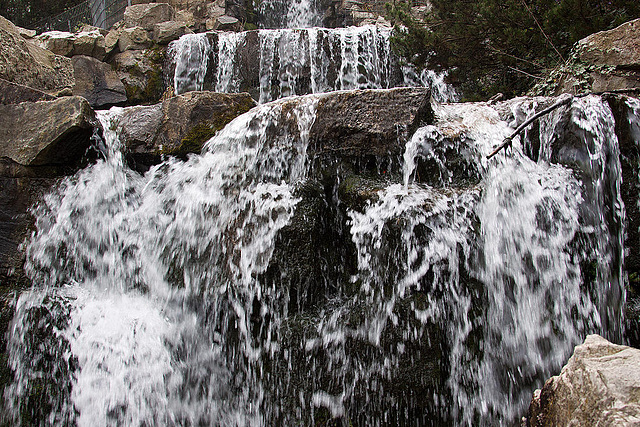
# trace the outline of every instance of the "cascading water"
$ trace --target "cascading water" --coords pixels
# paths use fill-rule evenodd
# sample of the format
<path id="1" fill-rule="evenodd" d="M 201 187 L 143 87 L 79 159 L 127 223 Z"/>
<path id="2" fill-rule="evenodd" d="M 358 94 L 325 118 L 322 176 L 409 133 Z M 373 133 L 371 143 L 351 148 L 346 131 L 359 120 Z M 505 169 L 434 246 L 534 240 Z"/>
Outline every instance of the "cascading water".
<path id="1" fill-rule="evenodd" d="M 592 330 L 617 337 L 624 295 L 621 277 L 624 208 L 620 199 L 619 159 L 612 112 L 598 96 L 574 100 L 570 106 L 544 118 L 522 143 L 516 138 L 511 154 L 488 160 L 482 157 L 513 130 L 493 107 L 482 104 L 437 106 L 435 123 L 418 129 L 406 146 L 402 172 L 367 191 L 370 200 L 361 207 L 346 207 L 338 194 L 329 192 L 324 203 L 342 210 L 356 266 L 352 274 L 327 285 L 330 290 L 315 307 L 305 309 L 280 275 L 265 279 L 279 238 L 300 207 L 307 181 L 319 172 L 307 154 L 308 135 L 321 94 L 266 103 L 235 120 L 206 144 L 203 154 L 184 161 L 168 160 L 141 176 L 126 168 L 117 143 L 119 108 L 100 115 L 109 151 L 106 157 L 66 181 L 37 208 L 37 230 L 27 244 L 27 272 L 37 286 L 20 296 L 9 337 L 10 364 L 15 378 L 5 395 L 14 423 L 37 419 L 49 424 L 230 425 L 316 424 L 335 417 L 343 424 L 490 425 L 514 423 L 523 414 L 533 389 L 560 368 L 576 345 Z M 521 120 L 533 111 L 536 101 L 511 102 L 511 115 Z M 578 140 L 582 155 L 566 152 L 557 145 L 567 131 Z M 629 100 L 631 127 L 638 133 L 638 102 Z"/>
<path id="2" fill-rule="evenodd" d="M 390 46 L 391 29 L 377 26 L 365 26 L 334 29 L 314 28 L 298 29 L 261 30 L 242 33 L 218 33 L 214 36 L 206 34 L 190 35 L 181 38 L 171 44 L 174 88 L 176 95 L 190 90 L 206 88 L 206 75 L 211 74 L 210 88 L 222 92 L 250 91 L 262 103 L 288 96 L 327 92 L 337 90 L 389 88 L 401 86 L 431 86 L 434 99 L 442 102 L 456 100 L 456 94 L 443 80 L 443 75 L 430 71 L 424 71 L 419 75 L 407 66 L 401 67 Z M 259 52 L 256 56 L 253 44 Z M 210 37 L 217 41 L 210 42 Z"/>
<path id="3" fill-rule="evenodd" d="M 292 1 L 276 0 L 265 0 L 260 3 L 259 10 L 261 25 L 262 28 L 306 28 L 320 26 L 321 22 L 321 15 L 318 10 L 317 0 L 296 0 Z"/>

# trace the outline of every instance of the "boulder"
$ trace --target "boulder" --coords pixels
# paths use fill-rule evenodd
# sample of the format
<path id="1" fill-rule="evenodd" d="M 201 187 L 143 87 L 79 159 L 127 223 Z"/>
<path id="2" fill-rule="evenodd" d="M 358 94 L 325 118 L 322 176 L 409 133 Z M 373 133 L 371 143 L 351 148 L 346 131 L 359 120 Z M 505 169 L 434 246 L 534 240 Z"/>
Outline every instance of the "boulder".
<path id="1" fill-rule="evenodd" d="M 131 159 L 140 168 L 159 162 L 162 154 L 183 157 L 190 153 L 199 153 L 204 143 L 234 118 L 255 106 L 255 102 L 247 93 L 235 94 L 228 94 L 209 92 L 191 92 L 170 98 L 159 104 L 146 107 L 142 106 L 127 108 L 120 120 L 122 141 Z"/>
<path id="2" fill-rule="evenodd" d="M 73 55 L 75 37 L 73 33 L 61 31 L 49 31 L 43 33 L 36 37 L 35 42 L 41 47 L 49 50 L 55 54 L 70 57 Z"/>
<path id="3" fill-rule="evenodd" d="M 0 105 L 15 104 L 23 102 L 32 102 L 48 100 L 53 100 L 55 97 L 42 91 L 26 86 L 10 82 L 4 79 L 0 79 Z"/>
<path id="4" fill-rule="evenodd" d="M 79 55 L 72 58 L 74 68 L 76 84 L 73 89 L 73 94 L 83 97 L 89 101 L 90 105 L 94 108 L 105 108 L 116 105 L 124 105 L 127 99 L 125 88 L 123 84 L 111 66 L 92 57 Z"/>
<path id="5" fill-rule="evenodd" d="M 118 77 L 124 85 L 129 104 L 149 104 L 158 102 L 162 96 L 164 91 L 163 72 L 163 67 L 165 55 L 165 49 L 154 48 L 145 50 L 127 50 L 114 56 L 113 63 Z"/>
<path id="6" fill-rule="evenodd" d="M 105 42 L 105 36 L 98 30 L 93 30 L 89 31 L 83 31 L 76 34 L 76 38 L 74 44 L 74 48 L 73 55 L 84 55 L 93 57 L 101 61 L 105 58 L 106 53 Z"/>
<path id="7" fill-rule="evenodd" d="M 151 3 L 147 4 L 138 4 L 127 7 L 124 13 L 124 24 L 125 28 L 140 27 L 148 31 L 153 31 L 155 23 L 156 24 L 167 21 L 173 21 L 175 18 L 175 9 L 166 3 Z"/>
<path id="8" fill-rule="evenodd" d="M 120 31 L 118 39 L 118 47 L 121 53 L 128 50 L 140 50 L 152 47 L 153 41 L 150 39 L 148 31 L 147 31 L 141 27 L 128 27 L 130 28 L 125 28 Z"/>
<path id="9" fill-rule="evenodd" d="M 73 68 L 69 59 L 51 52 L 25 40 L 20 34 L 16 26 L 4 18 L 0 16 L 0 77 L 11 82 L 31 87 L 35 89 L 49 91 L 56 91 L 72 87 L 74 83 Z"/>
<path id="10" fill-rule="evenodd" d="M 577 49 L 578 57 L 581 61 L 595 65 L 606 66 L 627 69 L 640 69 L 640 18 L 632 21 L 625 23 L 609 31 L 602 31 L 588 36 L 577 43 Z"/>
<path id="11" fill-rule="evenodd" d="M 545 80 L 537 84 L 530 93 L 537 95 L 558 95 L 562 93 L 570 93 L 574 94 L 592 92 L 618 91 L 630 89 L 640 91 L 640 18 L 623 24 L 611 30 L 595 33 L 579 41 L 574 48 L 568 61 L 559 68 L 551 72 Z"/>
<path id="12" fill-rule="evenodd" d="M 544 426 L 636 426 L 640 424 L 640 350 L 625 346 L 613 344 L 598 335 L 589 335 L 583 344 L 576 347 L 574 353 L 559 375 L 549 379 L 541 390 L 536 390 L 529 409 L 529 413 L 524 424 L 531 427 Z"/>
<path id="13" fill-rule="evenodd" d="M 105 47 L 105 36 L 97 29 L 94 30 L 86 31 L 75 33 L 56 31 L 51 31 L 40 34 L 35 38 L 35 42 L 41 47 L 45 48 L 58 55 L 70 57 L 77 55 L 81 55 L 92 56 L 103 61 L 106 52 Z"/>
<path id="14" fill-rule="evenodd" d="M 90 145 L 95 119 L 95 115 L 88 102 L 82 97 L 64 97 L 53 101 L 25 102 L 19 104 L 5 105 L 0 105 L 0 158 L 5 157 L 22 166 L 43 166 L 74 165 L 78 163 Z"/>
<path id="15" fill-rule="evenodd" d="M 399 155 L 403 153 L 405 139 L 421 124 L 431 121 L 433 117 L 430 101 L 430 90 L 426 88 L 397 88 L 381 90 L 359 90 L 332 93 L 322 96 L 318 104 L 316 118 L 310 132 L 310 148 L 318 153 L 327 152 L 338 152 L 343 156 L 353 156 L 357 157 Z"/>
<path id="16" fill-rule="evenodd" d="M 175 20 L 183 23 L 188 27 L 193 27 L 195 24 L 195 18 L 193 12 L 186 10 L 177 10 L 176 12 L 176 16 Z"/>
<path id="17" fill-rule="evenodd" d="M 223 31 L 242 31 L 242 25 L 238 19 L 234 17 L 226 15 L 223 15 L 215 19 L 214 28 L 212 29 Z M 206 22 L 210 23 L 210 19 Z M 209 26 L 209 24 L 206 25 Z"/>
<path id="18" fill-rule="evenodd" d="M 153 39 L 156 43 L 165 45 L 179 38 L 183 35 L 191 32 L 187 26 L 184 22 L 174 21 L 168 21 L 166 22 L 159 23 L 154 26 L 153 35 Z"/>

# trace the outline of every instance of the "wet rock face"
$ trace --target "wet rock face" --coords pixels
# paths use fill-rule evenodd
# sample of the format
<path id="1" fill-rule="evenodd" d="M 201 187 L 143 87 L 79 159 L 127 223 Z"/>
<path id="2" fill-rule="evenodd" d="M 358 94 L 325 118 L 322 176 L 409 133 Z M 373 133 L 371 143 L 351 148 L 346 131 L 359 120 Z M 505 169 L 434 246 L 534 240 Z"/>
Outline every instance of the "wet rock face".
<path id="1" fill-rule="evenodd" d="M 327 152 L 338 152 L 343 156 L 354 156 L 358 157 L 400 155 L 407 137 L 421 125 L 429 122 L 433 117 L 429 98 L 431 92 L 426 88 L 400 88 L 387 90 L 363 90 L 335 93 L 321 98 L 317 108 L 316 119 L 310 133 L 310 145 L 312 150 L 318 153 Z"/>
<path id="2" fill-rule="evenodd" d="M 74 81 L 72 63 L 68 58 L 60 56 L 27 41 L 21 36 L 17 27 L 4 18 L 0 16 L 0 78 L 11 82 L 41 90 L 56 91 L 73 86 Z"/>
<path id="3" fill-rule="evenodd" d="M 640 363 L 640 350 L 625 346 L 612 344 L 598 335 L 589 335 L 583 344 L 576 347 L 574 353 L 559 375 L 549 379 L 541 390 L 537 390 L 534 394 L 526 421 L 526 426 L 532 427 L 545 426 L 566 426 L 570 425 L 591 426 L 626 426 L 637 425 L 640 420 L 640 370 L 636 368 Z"/>
<path id="4" fill-rule="evenodd" d="M 155 49 L 137 50 L 127 50 L 114 56 L 113 65 L 118 76 L 124 85 L 127 98 L 127 102 L 129 105 L 157 103 L 162 96 L 165 88 L 162 75 L 162 68 L 165 56 L 165 49 L 161 48 L 153 48 Z"/>

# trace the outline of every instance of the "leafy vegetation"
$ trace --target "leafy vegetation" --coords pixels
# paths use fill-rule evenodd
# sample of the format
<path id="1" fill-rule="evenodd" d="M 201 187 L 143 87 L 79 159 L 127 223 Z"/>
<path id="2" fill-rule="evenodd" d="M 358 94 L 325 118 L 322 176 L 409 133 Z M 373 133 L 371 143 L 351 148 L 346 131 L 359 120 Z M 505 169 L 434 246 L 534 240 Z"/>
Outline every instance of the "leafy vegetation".
<path id="1" fill-rule="evenodd" d="M 548 70 L 564 62 L 575 42 L 591 33 L 612 28 L 628 20 L 640 17 L 640 2 L 632 0 L 431 0 L 432 10 L 420 20 L 412 14 L 410 3 L 406 1 L 397 1 L 386 5 L 388 15 L 396 25 L 396 31 L 392 41 L 396 52 L 420 68 L 425 67 L 450 70 L 449 81 L 458 85 L 468 100 L 486 99 L 499 92 L 512 96 L 524 93 Z"/>

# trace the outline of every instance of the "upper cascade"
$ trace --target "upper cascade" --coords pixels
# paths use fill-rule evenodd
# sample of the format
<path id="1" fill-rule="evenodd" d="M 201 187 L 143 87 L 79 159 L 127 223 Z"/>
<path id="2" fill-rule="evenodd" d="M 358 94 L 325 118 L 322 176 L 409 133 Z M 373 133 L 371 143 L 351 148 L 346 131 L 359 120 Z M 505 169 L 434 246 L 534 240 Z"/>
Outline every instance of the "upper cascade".
<path id="1" fill-rule="evenodd" d="M 259 12 L 261 16 L 261 27 L 266 28 L 305 28 L 321 26 L 321 18 L 318 5 L 316 0 L 296 0 L 292 1 L 278 0 L 266 0 L 261 2 L 259 8 Z"/>
<path id="2" fill-rule="evenodd" d="M 289 96 L 340 90 L 389 88 L 404 86 L 430 86 L 435 100 L 443 102 L 455 100 L 456 94 L 443 80 L 442 76 L 428 70 L 418 73 L 413 69 L 402 64 L 392 51 L 390 45 L 391 28 L 370 25 L 369 26 L 332 29 L 319 28 L 258 30 L 239 33 L 215 32 L 186 35 L 170 45 L 171 71 L 168 77 L 172 82 L 176 95 L 195 90 L 214 90 L 220 92 L 248 92 L 261 103 Z"/>

